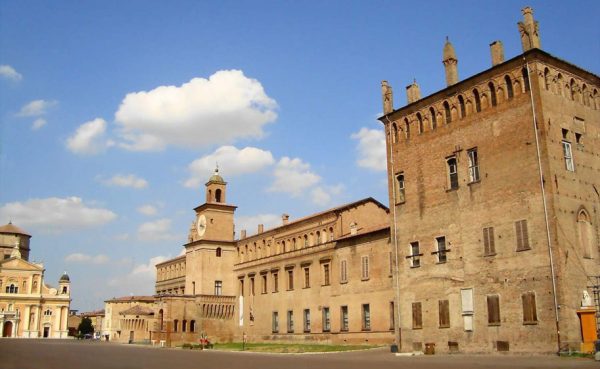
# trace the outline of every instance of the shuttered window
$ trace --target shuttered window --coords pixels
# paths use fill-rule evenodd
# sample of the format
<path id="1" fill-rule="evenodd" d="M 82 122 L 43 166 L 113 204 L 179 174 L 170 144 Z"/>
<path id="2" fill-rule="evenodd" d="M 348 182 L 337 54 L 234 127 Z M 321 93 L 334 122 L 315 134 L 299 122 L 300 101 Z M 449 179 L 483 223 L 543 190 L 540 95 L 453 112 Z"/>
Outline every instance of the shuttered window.
<path id="1" fill-rule="evenodd" d="M 449 305 L 449 300 L 439 300 L 439 327 L 442 328 L 449 328 L 450 326 Z"/>
<path id="2" fill-rule="evenodd" d="M 412 303 L 412 313 L 413 329 L 421 329 L 422 327 L 422 315 L 421 302 L 416 302 Z"/>
<path id="3" fill-rule="evenodd" d="M 523 320 L 524 324 L 536 324 L 537 322 L 536 301 L 535 292 L 527 292 L 522 295 L 523 309 Z"/>
<path id="4" fill-rule="evenodd" d="M 521 220 L 516 222 L 515 221 L 515 225 L 517 244 L 517 251 L 531 250 L 529 243 L 527 224 L 527 220 Z"/>
<path id="5" fill-rule="evenodd" d="M 483 228 L 484 255 L 487 256 L 492 256 L 496 254 L 495 248 L 494 235 L 494 228 L 492 227 Z"/>
<path id="6" fill-rule="evenodd" d="M 362 280 L 366 280 L 369 279 L 369 258 L 368 256 L 364 256 L 361 258 L 362 266 L 362 273 L 361 278 Z"/>
<path id="7" fill-rule="evenodd" d="M 488 295 L 487 298 L 488 320 L 488 324 L 492 326 L 497 326 L 501 323 L 500 319 L 499 296 L 497 295 Z"/>
<path id="8" fill-rule="evenodd" d="M 347 265 L 346 260 L 342 260 L 340 263 L 340 282 L 344 282 L 343 283 L 347 282 Z"/>

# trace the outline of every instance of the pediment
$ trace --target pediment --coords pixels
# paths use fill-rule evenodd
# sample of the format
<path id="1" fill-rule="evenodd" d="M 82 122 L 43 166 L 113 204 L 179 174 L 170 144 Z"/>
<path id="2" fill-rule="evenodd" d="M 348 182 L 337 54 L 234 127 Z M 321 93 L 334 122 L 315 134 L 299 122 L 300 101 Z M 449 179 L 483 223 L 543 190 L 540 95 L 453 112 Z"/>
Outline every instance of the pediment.
<path id="1" fill-rule="evenodd" d="M 15 269 L 27 271 L 38 271 L 42 272 L 44 269 L 42 266 L 29 262 L 20 258 L 15 258 L 11 258 L 0 261 L 0 268 L 5 269 Z"/>

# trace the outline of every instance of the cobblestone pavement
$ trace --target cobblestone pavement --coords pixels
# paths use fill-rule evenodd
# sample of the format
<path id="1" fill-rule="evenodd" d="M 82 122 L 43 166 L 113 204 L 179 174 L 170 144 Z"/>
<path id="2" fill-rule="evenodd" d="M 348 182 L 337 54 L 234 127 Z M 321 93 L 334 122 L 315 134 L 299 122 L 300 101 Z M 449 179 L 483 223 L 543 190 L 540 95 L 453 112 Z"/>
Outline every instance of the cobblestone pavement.
<path id="1" fill-rule="evenodd" d="M 541 369 L 600 368 L 600 364 L 589 359 L 573 358 L 560 358 L 555 356 L 459 355 L 444 355 L 409 357 L 397 357 L 384 349 L 355 352 L 316 354 L 269 354 L 207 350 L 203 351 L 159 348 L 131 345 L 124 345 L 93 341 L 6 339 L 0 339 L 0 369 L 73 369 L 77 368 L 94 369 L 170 369 L 207 368 L 212 369 L 229 368 L 256 369 L 293 369 L 297 368 L 366 369 L 404 368 L 411 369 L 467 369 L 474 368 L 497 369 Z"/>

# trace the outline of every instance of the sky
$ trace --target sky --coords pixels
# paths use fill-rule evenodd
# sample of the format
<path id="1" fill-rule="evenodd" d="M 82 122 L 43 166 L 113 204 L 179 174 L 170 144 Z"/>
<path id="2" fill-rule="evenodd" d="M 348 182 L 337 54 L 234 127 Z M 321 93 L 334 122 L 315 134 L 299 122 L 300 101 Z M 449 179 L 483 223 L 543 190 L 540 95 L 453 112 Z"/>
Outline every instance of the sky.
<path id="1" fill-rule="evenodd" d="M 227 184 L 227 202 L 238 206 L 235 219 L 237 235 L 242 228 L 254 233 L 259 222 L 271 227 L 281 222 L 281 214 L 288 213 L 291 220 L 370 196 L 388 205 L 384 137 L 378 118 L 382 112 L 380 81 L 387 79 L 394 89 L 394 108 L 406 105 L 405 87 L 416 80 L 424 97 L 446 86 L 441 55 L 446 36 L 454 45 L 458 59 L 459 78 L 465 79 L 491 66 L 489 43 L 502 40 L 507 60 L 522 52 L 516 23 L 522 20 L 521 9 L 529 4 L 540 24 L 542 50 L 600 75 L 600 1 L 590 1 L 362 1 L 54 1 L 0 0 L 0 224 L 11 222 L 32 234 L 30 260 L 44 263 L 46 284 L 55 285 L 65 270 L 72 280 L 72 309 L 87 311 L 103 308 L 103 301 L 113 297 L 154 293 L 155 263 L 180 255 L 197 207 L 204 201 L 204 185 L 217 164 Z"/>

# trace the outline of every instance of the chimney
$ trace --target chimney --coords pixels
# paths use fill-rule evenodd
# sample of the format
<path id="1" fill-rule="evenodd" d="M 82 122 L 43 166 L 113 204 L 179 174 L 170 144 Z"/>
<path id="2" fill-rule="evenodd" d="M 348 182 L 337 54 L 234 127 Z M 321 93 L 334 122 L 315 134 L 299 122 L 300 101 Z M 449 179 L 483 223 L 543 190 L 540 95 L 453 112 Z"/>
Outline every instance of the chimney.
<path id="1" fill-rule="evenodd" d="M 523 22 L 518 22 L 518 27 L 521 37 L 522 46 L 523 52 L 527 51 L 533 48 L 541 48 L 541 45 L 539 35 L 539 23 L 533 19 L 533 9 L 530 7 L 526 7 L 522 9 L 523 18 Z"/>
<path id="2" fill-rule="evenodd" d="M 282 223 L 283 225 L 287 225 L 289 221 L 289 215 L 287 214 L 282 214 Z"/>
<path id="3" fill-rule="evenodd" d="M 416 80 L 414 80 L 412 84 L 406 87 L 407 99 L 407 103 L 410 104 L 417 101 L 421 99 L 420 87 L 419 86 L 416 82 Z"/>
<path id="4" fill-rule="evenodd" d="M 259 224 L 258 227 L 258 232 L 259 234 L 264 232 L 264 226 L 263 224 Z"/>
<path id="5" fill-rule="evenodd" d="M 448 86 L 455 85 L 458 81 L 458 75 L 457 64 L 458 62 L 455 51 L 447 36 L 446 36 L 446 42 L 444 46 L 443 53 L 443 63 L 445 67 L 446 81 Z"/>
<path id="6" fill-rule="evenodd" d="M 352 222 L 350 225 L 350 234 L 352 235 L 356 235 L 358 230 L 357 224 L 356 222 Z"/>
<path id="7" fill-rule="evenodd" d="M 242 239 L 246 238 L 246 230 L 244 229 L 245 230 L 241 230 L 240 233 L 240 239 Z"/>
<path id="8" fill-rule="evenodd" d="M 501 41 L 498 40 L 491 43 L 490 46 L 492 65 L 493 66 L 500 64 L 504 62 L 504 52 L 503 45 Z"/>
<path id="9" fill-rule="evenodd" d="M 388 83 L 388 82 L 384 80 L 381 83 L 382 98 L 383 104 L 383 114 L 387 114 L 393 111 L 393 97 L 392 88 Z"/>

